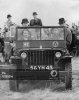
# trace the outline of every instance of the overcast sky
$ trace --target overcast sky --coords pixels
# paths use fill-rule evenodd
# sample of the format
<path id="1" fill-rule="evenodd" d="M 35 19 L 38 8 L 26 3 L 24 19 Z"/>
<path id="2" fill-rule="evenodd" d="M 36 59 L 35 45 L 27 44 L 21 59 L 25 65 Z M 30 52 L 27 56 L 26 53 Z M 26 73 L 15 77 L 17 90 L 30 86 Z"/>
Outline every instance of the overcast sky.
<path id="1" fill-rule="evenodd" d="M 79 0 L 0 0 L 0 27 L 2 27 L 3 26 L 5 21 L 7 20 L 6 18 L 7 14 L 11 14 L 13 16 L 12 19 L 16 24 L 20 24 L 23 17 L 24 18 L 28 18 L 30 20 L 32 17 L 32 12 L 35 11 L 40 15 L 38 17 L 42 19 L 43 23 L 43 25 L 57 25 L 58 23 L 58 19 L 62 17 L 63 17 L 67 20 L 67 24 L 68 22 L 69 24 L 73 22 L 76 22 L 76 24 L 79 20 Z"/>

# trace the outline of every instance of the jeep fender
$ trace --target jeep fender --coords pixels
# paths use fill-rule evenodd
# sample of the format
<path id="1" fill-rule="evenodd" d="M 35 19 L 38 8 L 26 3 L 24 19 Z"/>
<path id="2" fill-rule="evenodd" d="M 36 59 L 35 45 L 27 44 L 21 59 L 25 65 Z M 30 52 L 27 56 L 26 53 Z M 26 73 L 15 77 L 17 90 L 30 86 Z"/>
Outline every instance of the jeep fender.
<path id="1" fill-rule="evenodd" d="M 63 56 L 62 60 L 66 63 L 70 62 L 71 63 L 72 56 Z"/>

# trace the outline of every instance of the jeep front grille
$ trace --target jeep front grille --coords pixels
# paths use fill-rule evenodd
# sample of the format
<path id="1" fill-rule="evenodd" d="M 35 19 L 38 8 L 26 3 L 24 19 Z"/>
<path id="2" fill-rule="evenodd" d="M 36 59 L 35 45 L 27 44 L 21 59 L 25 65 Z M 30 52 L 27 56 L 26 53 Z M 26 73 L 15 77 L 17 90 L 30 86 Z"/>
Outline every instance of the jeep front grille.
<path id="1" fill-rule="evenodd" d="M 28 64 L 29 66 L 33 65 L 33 66 L 46 65 L 53 65 L 54 57 L 54 51 L 49 50 L 41 51 L 37 51 L 31 50 L 33 51 L 29 50 L 31 51 L 27 51 L 27 58 Z"/>

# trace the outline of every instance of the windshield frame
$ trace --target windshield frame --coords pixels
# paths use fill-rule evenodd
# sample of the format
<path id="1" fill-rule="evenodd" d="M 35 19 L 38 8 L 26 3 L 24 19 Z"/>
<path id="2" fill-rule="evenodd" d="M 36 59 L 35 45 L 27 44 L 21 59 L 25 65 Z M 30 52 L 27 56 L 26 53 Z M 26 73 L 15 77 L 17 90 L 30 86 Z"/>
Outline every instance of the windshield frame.
<path id="1" fill-rule="evenodd" d="M 16 30 L 16 40 L 19 41 L 64 41 L 65 39 L 65 26 L 41 26 L 43 27 L 37 26 L 29 26 L 27 27 L 17 27 Z M 49 28 L 62 28 L 64 32 L 64 39 L 62 40 L 58 40 L 56 39 L 57 40 L 46 39 L 48 40 L 43 40 L 41 34 L 42 34 L 41 29 L 44 28 L 42 29 Z M 38 40 L 30 40 L 32 39 L 28 40 L 18 40 L 18 29 L 36 29 L 34 28 L 39 28 L 40 30 L 40 39 Z"/>

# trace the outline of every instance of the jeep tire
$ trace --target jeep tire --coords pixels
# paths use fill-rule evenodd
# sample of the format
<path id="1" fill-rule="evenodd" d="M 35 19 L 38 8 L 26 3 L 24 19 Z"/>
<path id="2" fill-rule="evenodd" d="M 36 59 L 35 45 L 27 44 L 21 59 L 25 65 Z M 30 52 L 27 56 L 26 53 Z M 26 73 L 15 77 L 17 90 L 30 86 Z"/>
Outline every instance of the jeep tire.
<path id="1" fill-rule="evenodd" d="M 65 66 L 65 70 L 67 73 L 65 76 L 65 86 L 67 90 L 71 90 L 72 88 L 72 67 L 71 63 L 66 63 Z"/>
<path id="2" fill-rule="evenodd" d="M 19 88 L 19 81 L 15 80 L 9 80 L 9 86 L 11 91 L 13 91 L 17 92 Z"/>

